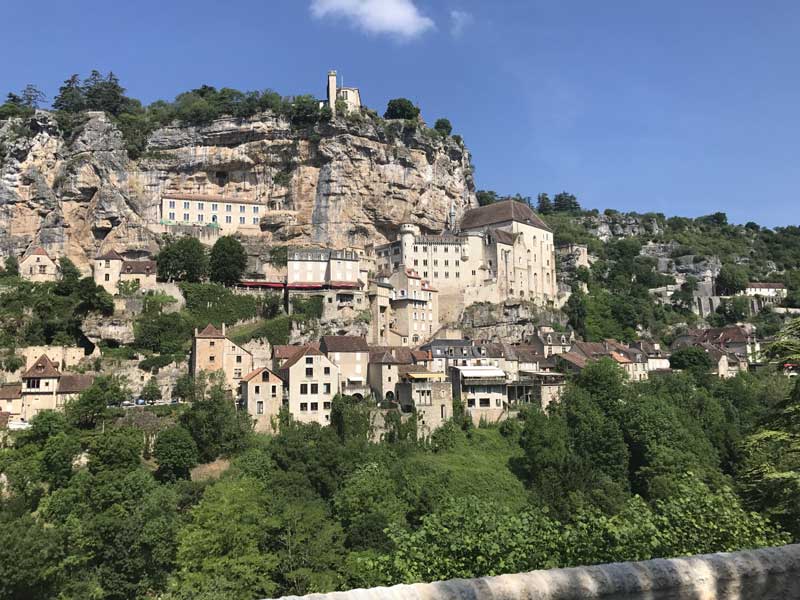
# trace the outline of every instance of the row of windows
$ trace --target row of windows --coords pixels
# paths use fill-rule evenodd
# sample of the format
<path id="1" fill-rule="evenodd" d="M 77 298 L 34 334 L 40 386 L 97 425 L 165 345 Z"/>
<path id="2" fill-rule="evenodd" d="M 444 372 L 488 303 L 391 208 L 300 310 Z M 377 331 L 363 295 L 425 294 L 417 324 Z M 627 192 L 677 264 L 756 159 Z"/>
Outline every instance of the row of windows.
<path id="1" fill-rule="evenodd" d="M 489 408 L 491 405 L 491 400 L 488 398 L 479 398 L 479 404 L 480 408 Z M 476 402 L 474 398 L 468 398 L 468 407 L 473 409 L 476 405 Z M 495 403 L 497 407 L 501 407 L 501 400 L 496 398 Z"/>
<path id="2" fill-rule="evenodd" d="M 201 211 L 205 209 L 204 202 L 196 202 L 196 210 Z M 171 209 L 176 208 L 176 203 L 174 200 L 170 200 L 167 206 Z M 211 203 L 211 211 L 214 212 L 219 210 L 217 203 Z M 225 212 L 232 212 L 233 210 L 231 204 L 225 204 Z M 254 205 L 252 209 L 253 214 L 258 214 L 261 207 Z M 183 210 L 190 210 L 190 202 L 186 201 L 183 204 Z M 239 213 L 246 213 L 246 206 L 242 205 L 239 205 Z"/>
<path id="3" fill-rule="evenodd" d="M 309 411 L 309 403 L 302 402 L 300 405 L 300 411 L 303 412 Z M 310 402 L 310 411 L 318 411 L 319 403 L 315 402 Z M 323 402 L 323 410 L 331 410 L 331 402 Z"/>
<path id="4" fill-rule="evenodd" d="M 448 245 L 443 245 L 443 252 L 448 254 L 450 246 Z M 433 245 L 432 249 L 433 253 L 438 252 L 439 245 Z M 453 245 L 454 253 L 457 253 L 459 249 L 459 245 Z M 414 252 L 419 252 L 419 246 L 415 245 L 413 248 Z"/>
<path id="5" fill-rule="evenodd" d="M 439 266 L 439 262 L 438 259 L 433 259 L 433 266 Z M 460 266 L 460 261 L 455 259 L 454 264 L 455 268 Z M 428 266 L 428 259 L 422 259 L 423 266 Z M 413 265 L 418 267 L 418 259 L 413 259 Z M 449 260 L 443 260 L 445 267 L 449 266 Z"/>
<path id="6" fill-rule="evenodd" d="M 304 383 L 300 385 L 300 395 L 307 395 L 309 394 L 314 395 L 319 394 L 319 383 L 312 383 L 310 384 Z M 323 390 L 323 394 L 331 394 L 331 384 L 329 383 L 322 384 Z"/>
<path id="7" fill-rule="evenodd" d="M 171 221 L 176 221 L 176 214 L 173 212 L 168 212 L 168 219 Z M 198 214 L 196 220 L 199 223 L 205 222 L 205 218 L 203 214 Z M 183 213 L 183 222 L 190 222 L 190 213 Z M 259 225 L 259 217 L 252 217 L 252 225 Z M 229 216 L 225 216 L 225 224 L 232 224 L 232 217 L 228 215 Z M 217 215 L 211 215 L 211 223 L 217 223 L 218 219 Z M 239 217 L 239 224 L 246 224 L 246 217 Z"/>

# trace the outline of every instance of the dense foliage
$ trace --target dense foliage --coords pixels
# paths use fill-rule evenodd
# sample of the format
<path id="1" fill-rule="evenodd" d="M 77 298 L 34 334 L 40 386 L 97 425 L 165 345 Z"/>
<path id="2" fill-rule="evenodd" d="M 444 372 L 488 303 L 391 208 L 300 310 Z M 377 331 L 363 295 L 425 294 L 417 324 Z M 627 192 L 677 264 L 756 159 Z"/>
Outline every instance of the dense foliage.
<path id="1" fill-rule="evenodd" d="M 280 435 L 254 435 L 217 378 L 181 381 L 182 395 L 192 403 L 181 414 L 165 416 L 153 445 L 127 420 L 114 420 L 112 408 L 125 395 L 112 378 L 98 382 L 63 414 L 43 412 L 33 420 L 31 429 L 16 434 L 14 447 L 0 450 L 0 469 L 9 483 L 0 503 L 0 598 L 46 597 L 135 599 L 144 597 L 245 599 L 425 580 L 479 576 L 541 568 L 757 547 L 798 539 L 795 417 L 799 387 L 790 395 L 787 379 L 770 373 L 718 381 L 693 372 L 631 385 L 612 361 L 592 362 L 571 384 L 561 403 L 547 414 L 532 409 L 499 426 L 475 428 L 461 412 L 429 440 L 416 442 L 397 421 L 381 443 L 370 442 L 370 417 L 365 405 L 348 398 L 335 399 L 330 427 L 297 424 L 282 414 Z M 189 478 L 193 465 L 227 457 L 227 471 L 210 479 Z M 85 451 L 88 465 L 80 468 L 74 460 Z M 783 347 L 797 348 L 790 331 Z"/>

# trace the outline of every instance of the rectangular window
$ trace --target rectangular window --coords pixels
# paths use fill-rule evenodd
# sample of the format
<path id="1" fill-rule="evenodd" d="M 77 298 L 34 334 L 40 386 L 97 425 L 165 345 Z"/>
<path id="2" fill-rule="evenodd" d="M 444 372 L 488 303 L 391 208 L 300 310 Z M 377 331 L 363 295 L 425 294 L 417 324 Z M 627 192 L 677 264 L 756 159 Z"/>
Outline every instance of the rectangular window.
<path id="1" fill-rule="evenodd" d="M 243 205 L 240 205 L 239 207 L 239 211 L 240 213 L 244 213 L 246 209 L 247 208 Z"/>
<path id="2" fill-rule="evenodd" d="M 242 376 L 242 370 L 240 369 L 235 369 L 234 372 L 234 378 L 236 379 L 240 379 Z"/>
<path id="3" fill-rule="evenodd" d="M 190 220 L 190 216 L 189 213 L 184 213 L 183 216 L 183 221 L 187 222 Z"/>
<path id="4" fill-rule="evenodd" d="M 262 415 L 264 412 L 264 405 L 263 401 L 258 401 L 257 404 L 257 411 L 256 411 L 258 415 Z"/>
<path id="5" fill-rule="evenodd" d="M 260 394 L 260 387 L 261 386 L 257 385 L 255 386 L 254 387 L 254 391 L 256 395 Z"/>
<path id="6" fill-rule="evenodd" d="M 106 282 L 110 281 L 110 274 L 106 273 L 105 276 L 105 280 Z"/>
<path id="7" fill-rule="evenodd" d="M 169 203 L 169 208 L 175 208 L 175 202 L 174 200 L 170 200 Z"/>
<path id="8" fill-rule="evenodd" d="M 318 384 L 316 383 L 312 383 L 310 387 L 311 390 L 311 394 L 314 395 L 318 394 L 319 392 Z"/>
<path id="9" fill-rule="evenodd" d="M 310 405 L 310 410 L 313 411 L 317 411 L 318 409 L 318 402 L 311 402 Z"/>
<path id="10" fill-rule="evenodd" d="M 218 204 L 216 203 L 212 203 L 211 208 L 212 211 L 217 211 L 218 209 Z"/>
<path id="11" fill-rule="evenodd" d="M 209 361 L 210 363 L 214 363 L 215 361 L 215 357 L 216 356 L 213 355 L 209 356 Z"/>
<path id="12" fill-rule="evenodd" d="M 313 377 L 313 367 L 308 367 L 305 369 L 305 373 L 306 377 Z"/>
<path id="13" fill-rule="evenodd" d="M 300 403 L 300 411 L 302 411 L 304 412 L 308 410 L 308 403 L 304 402 Z"/>
<path id="14" fill-rule="evenodd" d="M 480 402 L 480 407 L 482 408 L 486 408 L 490 407 L 490 399 L 488 398 L 481 398 L 479 402 Z"/>
<path id="15" fill-rule="evenodd" d="M 310 356 L 305 358 L 305 364 L 309 365 L 313 364 L 313 357 Z"/>
<path id="16" fill-rule="evenodd" d="M 252 207 L 252 211 L 254 214 L 258 214 L 259 212 L 259 208 L 258 206 L 254 206 Z"/>
<path id="17" fill-rule="evenodd" d="M 190 207 L 190 203 L 188 202 L 184 202 L 183 205 L 184 210 L 188 210 Z"/>
<path id="18" fill-rule="evenodd" d="M 245 217 L 240 217 L 239 222 L 241 224 L 245 224 Z"/>
<path id="19" fill-rule="evenodd" d="M 226 216 L 225 218 L 225 222 L 229 224 L 232 222 L 232 217 L 230 216 Z"/>
<path id="20" fill-rule="evenodd" d="M 197 205 L 197 210 L 204 210 L 204 203 L 202 202 L 198 202 Z"/>
<path id="21" fill-rule="evenodd" d="M 228 204 L 226 204 L 225 209 L 226 212 L 231 212 L 232 210 L 232 205 Z"/>
<path id="22" fill-rule="evenodd" d="M 175 214 L 174 212 L 170 212 L 168 216 L 169 220 L 175 220 Z"/>
<path id="23" fill-rule="evenodd" d="M 330 367 L 326 367 L 328 366 L 324 367 L 324 374 L 326 375 L 330 375 Z"/>
<path id="24" fill-rule="evenodd" d="M 323 390 L 324 394 L 330 394 L 331 392 L 331 384 L 329 383 L 324 383 L 323 386 Z"/>
<path id="25" fill-rule="evenodd" d="M 197 217 L 197 221 L 199 222 L 203 222 L 204 220 L 204 215 L 202 214 L 198 214 Z"/>
<path id="26" fill-rule="evenodd" d="M 303 383 L 303 384 L 300 385 L 300 394 L 303 395 L 307 395 L 308 393 L 308 384 Z"/>
<path id="27" fill-rule="evenodd" d="M 259 223 L 259 218 L 257 217 L 255 217 L 252 219 L 253 225 L 258 225 Z"/>
<path id="28" fill-rule="evenodd" d="M 236 361 L 234 361 L 238 364 L 241 364 L 242 362 L 242 357 L 241 355 L 237 355 L 236 357 Z"/>
<path id="29" fill-rule="evenodd" d="M 277 396 L 277 387 L 276 385 L 272 385 L 271 388 L 271 397 L 273 397 L 273 398 Z"/>
<path id="30" fill-rule="evenodd" d="M 323 409 L 326 410 L 330 410 L 331 408 L 331 402 L 324 402 L 323 405 Z"/>
<path id="31" fill-rule="evenodd" d="M 475 399 L 473 398 L 469 398 L 467 403 L 469 408 L 474 408 L 475 406 Z"/>

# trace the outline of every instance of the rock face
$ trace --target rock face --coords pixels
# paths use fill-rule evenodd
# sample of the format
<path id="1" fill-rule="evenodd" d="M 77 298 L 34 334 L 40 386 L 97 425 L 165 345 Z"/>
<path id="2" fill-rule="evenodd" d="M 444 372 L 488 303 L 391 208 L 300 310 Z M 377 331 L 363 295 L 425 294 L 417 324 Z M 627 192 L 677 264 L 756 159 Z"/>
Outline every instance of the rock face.
<path id="1" fill-rule="evenodd" d="M 87 121 L 66 140 L 52 115 L 40 110 L 30 119 L 12 119 L 0 123 L 0 252 L 20 254 L 32 245 L 42 245 L 54 255 L 66 255 L 84 269 L 95 254 L 112 248 L 133 258 L 155 252 L 163 229 L 159 224 L 161 195 L 169 193 L 204 194 L 247 197 L 264 204 L 261 233 L 248 239 L 248 248 L 276 244 L 316 244 L 334 247 L 359 246 L 392 238 L 400 223 L 413 222 L 429 233 L 444 229 L 452 206 L 459 218 L 465 209 L 476 205 L 469 153 L 459 140 L 439 137 L 426 129 L 367 117 L 332 120 L 308 130 L 294 128 L 284 119 L 267 113 L 247 119 L 222 118 L 204 126 L 168 126 L 151 133 L 145 155 L 136 162 L 128 158 L 123 137 L 110 118 L 102 113 L 87 113 Z"/>
<path id="2" fill-rule="evenodd" d="M 611 212 L 601 214 L 585 216 L 585 225 L 590 232 L 604 242 L 616 238 L 621 238 L 645 235 L 656 235 L 662 230 L 657 217 L 648 215 L 639 215 Z"/>
<path id="3" fill-rule="evenodd" d="M 458 327 L 466 337 L 494 342 L 502 342 L 512 344 L 527 343 L 536 331 L 536 326 L 542 323 L 553 323 L 566 324 L 566 320 L 563 314 L 559 312 L 545 309 L 526 302 L 522 303 L 509 301 L 501 304 L 478 303 L 467 307 L 462 314 Z"/>

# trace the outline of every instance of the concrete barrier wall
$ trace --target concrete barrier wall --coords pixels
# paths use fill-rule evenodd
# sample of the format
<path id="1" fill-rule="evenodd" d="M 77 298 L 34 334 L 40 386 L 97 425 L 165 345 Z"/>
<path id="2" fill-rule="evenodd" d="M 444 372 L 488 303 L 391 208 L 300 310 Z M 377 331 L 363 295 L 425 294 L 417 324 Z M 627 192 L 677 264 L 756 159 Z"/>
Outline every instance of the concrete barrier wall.
<path id="1" fill-rule="evenodd" d="M 581 599 L 626 600 L 787 600 L 800 598 L 800 544 L 733 553 L 722 553 L 674 559 L 658 559 L 648 561 L 540 571 L 467 580 L 454 580 L 424 584 L 400 585 L 387 588 L 373 588 L 304 596 L 308 600 L 577 600 Z"/>

